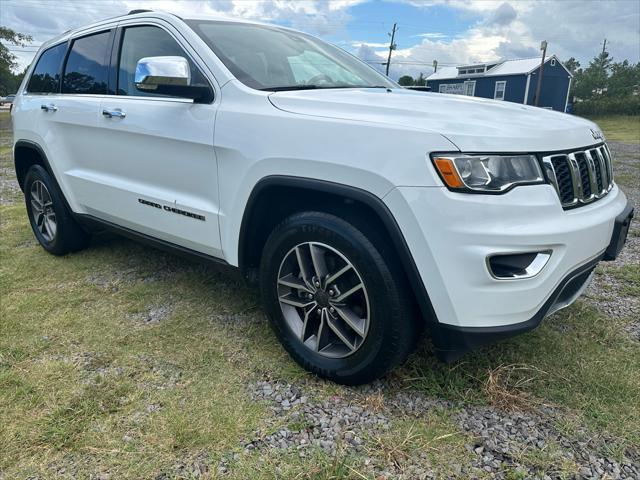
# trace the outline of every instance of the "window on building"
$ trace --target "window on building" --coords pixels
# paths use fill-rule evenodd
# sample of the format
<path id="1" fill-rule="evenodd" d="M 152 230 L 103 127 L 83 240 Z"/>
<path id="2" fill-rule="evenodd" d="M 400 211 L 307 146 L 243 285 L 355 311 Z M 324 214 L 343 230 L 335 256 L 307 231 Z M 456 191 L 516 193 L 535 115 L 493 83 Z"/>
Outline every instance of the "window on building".
<path id="1" fill-rule="evenodd" d="M 506 86 L 507 81 L 497 81 L 495 85 L 494 95 L 494 99 L 499 100 L 504 100 L 505 96 Z"/>
<path id="2" fill-rule="evenodd" d="M 134 82 L 137 63 L 141 58 L 159 56 L 179 56 L 185 58 L 189 61 L 191 73 L 191 85 L 207 85 L 208 83 L 201 72 L 197 69 L 186 53 L 171 35 L 159 27 L 151 26 L 126 27 L 123 36 L 119 62 L 117 95 L 146 96 L 165 96 L 149 91 L 142 91 L 137 89 Z"/>
<path id="3" fill-rule="evenodd" d="M 58 92 L 61 66 L 66 50 L 67 44 L 63 43 L 48 49 L 42 53 L 37 63 L 27 86 L 27 93 L 38 93 L 45 94 Z"/>
<path id="4" fill-rule="evenodd" d="M 107 94 L 107 86 L 110 48 L 110 31 L 74 39 L 66 64 L 62 89 L 62 93 L 87 94 Z"/>
<path id="5" fill-rule="evenodd" d="M 552 67 L 556 66 L 556 59 L 554 58 L 552 58 L 550 64 Z"/>
<path id="6" fill-rule="evenodd" d="M 439 84 L 439 93 L 445 93 L 446 91 L 447 86 L 445 84 L 441 84 L 440 86 Z"/>

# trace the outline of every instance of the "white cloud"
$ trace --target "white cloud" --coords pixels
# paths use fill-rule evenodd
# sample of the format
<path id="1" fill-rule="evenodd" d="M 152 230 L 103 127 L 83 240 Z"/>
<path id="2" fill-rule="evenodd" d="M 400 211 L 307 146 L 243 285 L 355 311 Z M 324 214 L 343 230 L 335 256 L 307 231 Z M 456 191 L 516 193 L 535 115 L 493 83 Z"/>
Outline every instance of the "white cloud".
<path id="1" fill-rule="evenodd" d="M 499 25 L 504 26 L 508 25 L 516 19 L 518 15 L 518 13 L 514 7 L 508 3 L 504 2 L 494 10 L 490 16 L 487 23 L 491 25 Z"/>
<path id="2" fill-rule="evenodd" d="M 358 48 L 363 45 L 368 47 L 375 48 L 387 48 L 388 50 L 389 44 L 390 43 L 378 43 L 374 42 L 358 41 L 352 41 L 348 43 L 354 48 Z"/>
<path id="3" fill-rule="evenodd" d="M 430 32 L 428 33 L 422 33 L 414 35 L 411 36 L 413 37 L 426 38 L 435 38 L 433 39 L 446 38 L 450 36 L 448 35 L 443 33 L 437 32 Z"/>

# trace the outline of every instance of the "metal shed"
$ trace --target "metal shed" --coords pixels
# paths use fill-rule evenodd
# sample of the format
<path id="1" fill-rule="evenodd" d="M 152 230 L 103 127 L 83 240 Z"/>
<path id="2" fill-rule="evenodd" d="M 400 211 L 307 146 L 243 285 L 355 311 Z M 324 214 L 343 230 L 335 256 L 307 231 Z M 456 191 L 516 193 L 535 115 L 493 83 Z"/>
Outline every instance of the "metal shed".
<path id="1" fill-rule="evenodd" d="M 435 92 L 466 95 L 508 101 L 530 105 L 534 105 L 537 83 L 540 76 L 541 58 L 522 59 L 473 64 L 442 68 L 427 78 L 427 85 Z M 541 88 L 540 99 L 538 106 L 564 112 L 567 106 L 572 75 L 554 54 L 545 60 Z"/>

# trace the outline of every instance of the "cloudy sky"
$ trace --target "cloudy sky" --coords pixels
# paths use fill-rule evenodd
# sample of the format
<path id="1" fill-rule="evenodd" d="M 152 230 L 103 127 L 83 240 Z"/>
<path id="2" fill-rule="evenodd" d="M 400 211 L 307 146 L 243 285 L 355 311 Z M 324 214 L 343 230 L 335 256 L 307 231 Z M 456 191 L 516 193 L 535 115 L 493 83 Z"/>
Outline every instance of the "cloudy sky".
<path id="1" fill-rule="evenodd" d="M 293 27 L 319 36 L 348 50 L 375 65 L 385 61 L 389 39 L 388 34 L 394 22 L 398 24 L 391 76 L 395 78 L 402 74 L 431 73 L 434 59 L 442 66 L 471 62 L 532 57 L 539 54 L 540 40 L 549 41 L 549 53 L 556 53 L 562 60 L 574 56 L 584 65 L 601 50 L 603 40 L 607 38 L 607 48 L 615 60 L 640 61 L 640 2 L 636 0 L 543 0 L 539 1 L 517 0 L 195 0 L 0 0 L 0 24 L 33 36 L 33 46 L 12 49 L 23 67 L 29 64 L 40 43 L 67 30 L 100 19 L 121 14 L 135 8 L 150 8 L 178 13 L 201 12 L 264 21 Z"/>

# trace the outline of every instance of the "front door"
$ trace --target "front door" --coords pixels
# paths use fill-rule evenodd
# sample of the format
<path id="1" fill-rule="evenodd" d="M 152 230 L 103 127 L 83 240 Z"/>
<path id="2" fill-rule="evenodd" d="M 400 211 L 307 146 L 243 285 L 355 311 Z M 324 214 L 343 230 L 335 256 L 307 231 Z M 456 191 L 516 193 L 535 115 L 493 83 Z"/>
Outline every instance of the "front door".
<path id="1" fill-rule="evenodd" d="M 191 84 L 210 83 L 185 51 L 171 34 L 158 25 L 134 25 L 119 29 L 116 40 L 117 56 L 117 94 L 103 97 L 97 122 L 102 134 L 101 146 L 93 164 L 83 174 L 87 191 L 85 209 L 92 215 L 131 229 L 187 248 L 218 257 L 222 256 L 220 245 L 217 165 L 213 144 L 216 104 L 196 104 L 190 99 L 168 97 L 137 89 L 134 82 L 136 64 L 141 58 L 159 56 L 182 56 L 191 63 Z"/>
<path id="2" fill-rule="evenodd" d="M 476 82 L 474 81 L 465 81 L 464 84 L 464 94 L 468 96 L 474 96 L 475 92 L 475 86 Z"/>

